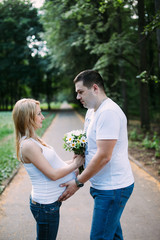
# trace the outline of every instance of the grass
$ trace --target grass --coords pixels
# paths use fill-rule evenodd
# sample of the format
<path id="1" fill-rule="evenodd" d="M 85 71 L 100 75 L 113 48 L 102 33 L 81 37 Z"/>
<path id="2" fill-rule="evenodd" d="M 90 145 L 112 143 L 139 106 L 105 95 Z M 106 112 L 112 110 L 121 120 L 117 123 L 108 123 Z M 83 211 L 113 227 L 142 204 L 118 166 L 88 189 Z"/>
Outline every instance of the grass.
<path id="1" fill-rule="evenodd" d="M 0 192 L 3 191 L 4 186 L 3 185 L 3 181 L 11 176 L 14 171 L 15 170 L 19 167 L 20 163 L 17 159 L 16 156 L 15 148 L 14 133 L 14 127 L 12 119 L 12 113 L 10 112 L 0 112 L 0 157 L 1 155 L 0 162 Z M 50 114 L 49 112 L 42 112 L 45 117 L 45 119 L 43 123 L 43 127 L 37 131 L 38 136 L 42 137 L 43 134 L 47 128 L 48 128 L 52 121 L 55 116 L 55 114 L 54 113 Z"/>
<path id="2" fill-rule="evenodd" d="M 54 103 L 56 102 L 51 102 L 50 107 L 52 109 L 59 109 L 61 105 L 61 103 L 60 102 Z M 41 108 L 41 109 L 46 110 L 48 109 L 48 104 L 46 103 L 42 103 L 40 104 Z"/>
<path id="3" fill-rule="evenodd" d="M 0 145 L 0 153 L 1 157 L 0 162 L 0 185 L 4 179 L 8 178 L 13 171 L 15 169 L 19 166 L 19 162 L 16 158 L 15 151 L 14 142 L 13 135 L 10 139 L 6 141 Z"/>
<path id="4" fill-rule="evenodd" d="M 79 105 L 74 103 L 70 103 L 70 104 L 72 107 L 73 108 L 81 115 L 82 115 L 84 118 L 87 111 L 87 109 L 79 106 Z"/>
<path id="5" fill-rule="evenodd" d="M 155 152 L 155 157 L 159 158 L 160 156 L 160 136 L 159 132 L 160 130 L 158 124 L 156 125 L 158 126 L 151 126 L 151 130 L 147 132 L 140 128 L 140 126 L 136 124 L 131 123 L 128 128 L 129 132 L 129 137 L 130 143 L 134 143 L 135 144 L 140 145 L 141 149 L 143 147 L 146 149 L 153 149 Z"/>
<path id="6" fill-rule="evenodd" d="M 140 122 L 132 120 L 129 124 L 128 128 L 129 142 L 129 149 L 130 153 L 134 158 L 142 163 L 147 167 L 148 166 L 151 171 L 151 167 L 159 179 L 160 173 L 160 131 L 159 124 L 151 124 L 151 130 L 147 132 L 140 128 Z"/>
<path id="7" fill-rule="evenodd" d="M 9 135 L 13 133 L 14 132 L 14 128 L 12 119 L 11 112 L 7 112 L 9 111 L 5 112 L 0 112 L 0 140 Z"/>

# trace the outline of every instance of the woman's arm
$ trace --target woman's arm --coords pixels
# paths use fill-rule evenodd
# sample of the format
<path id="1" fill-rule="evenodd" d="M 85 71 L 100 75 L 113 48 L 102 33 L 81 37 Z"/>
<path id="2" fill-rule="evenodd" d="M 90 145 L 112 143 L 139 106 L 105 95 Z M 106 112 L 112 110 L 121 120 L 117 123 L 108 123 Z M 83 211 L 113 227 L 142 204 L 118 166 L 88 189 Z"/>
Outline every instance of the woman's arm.
<path id="1" fill-rule="evenodd" d="M 70 164 L 72 164 L 74 160 L 73 159 L 65 161 L 65 163 Z"/>
<path id="2" fill-rule="evenodd" d="M 83 164 L 83 158 L 79 156 L 76 157 L 72 163 L 63 167 L 58 169 L 54 169 L 45 158 L 43 154 L 42 153 L 42 149 L 35 143 L 31 141 L 24 141 L 23 145 L 22 152 L 23 159 L 25 163 L 31 163 L 35 165 L 43 174 L 52 180 L 54 180 L 54 181 L 65 176 L 73 171 Z"/>

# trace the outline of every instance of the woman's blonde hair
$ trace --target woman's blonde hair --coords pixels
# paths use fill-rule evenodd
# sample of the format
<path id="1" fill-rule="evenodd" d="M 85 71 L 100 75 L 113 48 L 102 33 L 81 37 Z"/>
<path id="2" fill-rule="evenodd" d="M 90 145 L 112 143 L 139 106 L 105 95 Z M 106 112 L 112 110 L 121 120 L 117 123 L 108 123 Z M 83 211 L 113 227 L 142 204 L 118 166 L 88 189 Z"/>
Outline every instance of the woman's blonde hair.
<path id="1" fill-rule="evenodd" d="M 16 150 L 18 160 L 19 158 L 19 153 L 20 145 L 20 141 L 23 136 L 26 136 L 26 138 L 30 138 L 34 136 L 34 138 L 40 142 L 44 145 L 45 145 L 41 139 L 37 136 L 35 132 L 36 126 L 35 119 L 36 113 L 36 109 L 37 105 L 40 105 L 40 102 L 36 100 L 28 98 L 24 98 L 16 102 L 16 103 L 13 109 L 12 114 L 15 128 L 16 140 Z"/>

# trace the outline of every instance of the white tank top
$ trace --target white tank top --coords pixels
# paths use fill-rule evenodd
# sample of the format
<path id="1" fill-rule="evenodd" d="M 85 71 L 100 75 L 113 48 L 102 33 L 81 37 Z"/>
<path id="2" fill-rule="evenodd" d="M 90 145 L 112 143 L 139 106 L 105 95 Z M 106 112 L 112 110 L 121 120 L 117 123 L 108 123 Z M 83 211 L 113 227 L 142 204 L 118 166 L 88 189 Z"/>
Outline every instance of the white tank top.
<path id="1" fill-rule="evenodd" d="M 75 178 L 75 173 L 73 172 L 58 180 L 54 181 L 45 176 L 40 170 L 31 163 L 24 163 L 22 155 L 23 139 L 24 141 L 26 137 L 21 138 L 20 151 L 20 157 L 23 163 L 25 168 L 28 173 L 31 180 L 32 185 L 32 189 L 31 194 L 33 200 L 39 203 L 44 204 L 49 204 L 54 202 L 58 200 L 59 196 L 62 194 L 65 189 L 65 187 L 60 187 L 59 185 Z M 51 148 L 44 146 L 40 143 L 32 138 L 28 139 L 32 141 L 33 141 L 41 147 L 43 155 L 53 168 L 56 169 L 64 167 L 64 166 L 68 164 L 66 163 L 58 156 L 53 148 Z"/>

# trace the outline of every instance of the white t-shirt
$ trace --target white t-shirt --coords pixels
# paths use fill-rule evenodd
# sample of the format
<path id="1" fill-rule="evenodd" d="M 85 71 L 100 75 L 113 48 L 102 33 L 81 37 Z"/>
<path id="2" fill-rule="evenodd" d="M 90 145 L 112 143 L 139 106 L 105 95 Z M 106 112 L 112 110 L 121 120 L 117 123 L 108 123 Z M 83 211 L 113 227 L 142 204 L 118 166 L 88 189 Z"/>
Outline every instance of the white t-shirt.
<path id="1" fill-rule="evenodd" d="M 117 189 L 129 186 L 134 182 L 134 179 L 128 157 L 128 143 L 127 124 L 127 120 L 125 115 L 119 106 L 113 101 L 108 97 L 99 107 L 95 113 L 93 109 L 88 109 L 85 119 L 85 123 L 84 128 L 86 132 L 87 136 L 87 144 L 85 154 L 85 166 L 87 166 L 95 154 L 97 150 L 96 140 L 109 139 L 117 139 L 117 141 L 112 154 L 111 160 L 95 175 L 90 179 L 91 185 L 94 189 L 105 190 Z"/>
<path id="2" fill-rule="evenodd" d="M 27 164 L 23 163 L 25 168 L 28 173 L 32 183 L 32 188 L 31 195 L 33 200 L 39 203 L 44 204 L 49 204 L 54 202 L 58 200 L 59 196 L 64 192 L 65 188 L 66 187 L 60 187 L 59 185 L 75 178 L 75 174 L 76 173 L 72 172 L 64 177 L 54 181 L 50 179 L 46 176 L 35 166 L 31 163 Z M 45 146 L 44 146 L 40 143 L 32 138 L 28 139 L 32 141 L 33 141 L 41 147 L 43 155 L 53 168 L 56 169 L 64 167 L 64 166 L 68 164 L 66 163 L 58 156 L 53 148 L 49 148 Z M 23 141 L 21 141 L 21 149 L 23 146 Z M 26 138 L 24 137 L 23 136 L 22 140 Z M 23 161 L 23 157 L 21 156 L 22 161 Z"/>

